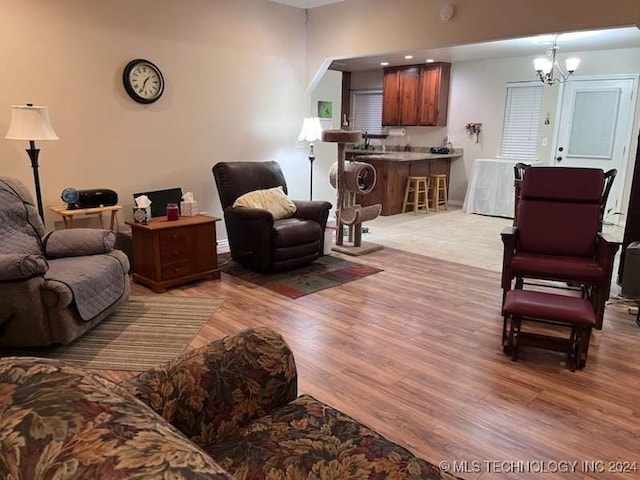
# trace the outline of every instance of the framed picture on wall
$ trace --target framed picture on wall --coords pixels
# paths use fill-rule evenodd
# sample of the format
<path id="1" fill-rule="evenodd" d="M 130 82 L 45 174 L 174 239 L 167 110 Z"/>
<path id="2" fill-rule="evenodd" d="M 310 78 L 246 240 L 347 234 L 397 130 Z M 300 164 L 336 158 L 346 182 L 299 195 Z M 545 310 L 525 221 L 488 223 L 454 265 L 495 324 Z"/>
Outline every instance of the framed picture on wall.
<path id="1" fill-rule="evenodd" d="M 332 101 L 317 101 L 317 112 L 318 116 L 321 120 L 324 119 L 332 119 Z"/>

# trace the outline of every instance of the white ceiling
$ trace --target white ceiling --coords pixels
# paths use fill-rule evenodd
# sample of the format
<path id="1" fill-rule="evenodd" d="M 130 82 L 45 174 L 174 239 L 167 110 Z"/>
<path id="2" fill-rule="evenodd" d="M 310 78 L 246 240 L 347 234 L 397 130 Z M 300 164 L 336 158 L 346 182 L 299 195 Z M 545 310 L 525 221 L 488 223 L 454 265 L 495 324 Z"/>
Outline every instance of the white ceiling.
<path id="1" fill-rule="evenodd" d="M 304 9 L 308 9 L 339 2 L 343 1 L 345 0 L 271 0 L 271 1 L 288 5 Z"/>
<path id="2" fill-rule="evenodd" d="M 392 66 L 406 65 L 422 63 L 428 58 L 432 58 L 436 61 L 453 62 L 513 57 L 532 55 L 543 56 L 553 43 L 553 35 L 538 36 L 434 49 L 424 49 L 383 54 L 367 57 L 334 60 L 330 68 L 345 71 L 356 71 L 373 70 L 382 68 L 380 62 L 386 61 Z M 565 33 L 558 36 L 559 54 L 580 51 L 600 50 L 607 49 L 640 47 L 640 29 L 633 27 L 626 28 Z M 405 59 L 404 55 L 413 55 L 413 59 Z"/>

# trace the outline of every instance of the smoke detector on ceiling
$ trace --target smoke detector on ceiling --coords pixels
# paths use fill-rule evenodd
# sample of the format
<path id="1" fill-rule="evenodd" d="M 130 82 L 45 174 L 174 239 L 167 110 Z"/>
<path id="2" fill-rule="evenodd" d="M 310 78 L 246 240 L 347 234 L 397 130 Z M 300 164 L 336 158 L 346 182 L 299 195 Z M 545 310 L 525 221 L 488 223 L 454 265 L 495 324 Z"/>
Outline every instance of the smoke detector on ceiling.
<path id="1" fill-rule="evenodd" d="M 448 21 L 455 16 L 455 7 L 448 3 L 441 8 L 440 13 L 440 17 L 442 21 Z"/>

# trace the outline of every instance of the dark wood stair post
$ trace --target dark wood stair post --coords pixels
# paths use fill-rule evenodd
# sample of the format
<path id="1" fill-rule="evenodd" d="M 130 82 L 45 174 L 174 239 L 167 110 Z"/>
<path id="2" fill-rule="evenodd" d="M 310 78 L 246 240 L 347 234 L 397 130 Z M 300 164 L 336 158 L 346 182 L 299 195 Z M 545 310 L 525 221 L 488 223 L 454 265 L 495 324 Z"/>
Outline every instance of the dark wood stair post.
<path id="1" fill-rule="evenodd" d="M 628 206 L 621 254 L 618 273 L 618 283 L 621 284 L 624 271 L 625 255 L 627 246 L 634 241 L 640 241 L 640 131 L 638 137 L 638 143 L 636 151 L 634 171 L 631 186 L 629 202 Z"/>

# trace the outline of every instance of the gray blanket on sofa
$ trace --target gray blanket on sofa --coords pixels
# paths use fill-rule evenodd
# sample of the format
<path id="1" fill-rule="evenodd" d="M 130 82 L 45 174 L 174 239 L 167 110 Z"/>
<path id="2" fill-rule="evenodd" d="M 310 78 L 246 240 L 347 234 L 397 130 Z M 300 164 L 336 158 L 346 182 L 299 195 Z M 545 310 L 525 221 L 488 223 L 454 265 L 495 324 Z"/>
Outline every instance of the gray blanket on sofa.
<path id="1" fill-rule="evenodd" d="M 45 275 L 46 280 L 55 280 L 65 284 L 72 292 L 79 315 L 85 321 L 90 320 L 120 299 L 125 291 L 125 272 L 119 260 L 109 255 L 82 255 L 84 256 L 48 259 L 49 268 Z M 1 178 L 0 183 L 0 226 L 0 254 L 18 254 L 45 255 L 42 239 L 44 228 L 30 195 L 23 186 L 7 178 Z"/>
<path id="2" fill-rule="evenodd" d="M 28 195 L 28 192 L 21 191 L 21 185 L 9 183 L 9 178 L 0 182 L 0 203 L 2 207 L 0 211 L 0 249 L 0 254 L 28 254 L 43 255 L 41 237 L 44 233 L 41 220 L 32 204 L 22 199 L 20 195 Z"/>
<path id="3" fill-rule="evenodd" d="M 45 279 L 58 281 L 64 283 L 71 289 L 79 315 L 85 321 L 90 320 L 119 300 L 125 291 L 125 273 L 119 260 L 109 255 L 88 255 L 90 256 L 60 258 L 49 262 L 50 267 L 45 275 Z"/>

